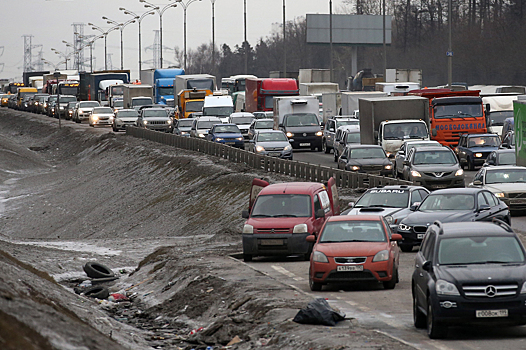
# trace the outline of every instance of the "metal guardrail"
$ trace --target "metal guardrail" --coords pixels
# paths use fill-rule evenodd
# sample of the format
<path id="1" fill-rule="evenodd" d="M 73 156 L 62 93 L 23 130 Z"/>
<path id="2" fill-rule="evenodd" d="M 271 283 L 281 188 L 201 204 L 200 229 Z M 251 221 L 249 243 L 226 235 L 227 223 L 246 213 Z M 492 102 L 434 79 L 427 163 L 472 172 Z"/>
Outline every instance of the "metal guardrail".
<path id="1" fill-rule="evenodd" d="M 126 134 L 182 149 L 194 151 L 223 158 L 236 163 L 243 163 L 255 169 L 292 176 L 303 180 L 315 182 L 327 182 L 330 177 L 334 177 L 338 187 L 349 188 L 366 188 L 384 185 L 411 185 L 411 182 L 388 177 L 357 173 L 304 162 L 287 160 L 268 156 L 260 155 L 226 145 L 202 139 L 186 137 L 141 128 L 126 126 Z"/>

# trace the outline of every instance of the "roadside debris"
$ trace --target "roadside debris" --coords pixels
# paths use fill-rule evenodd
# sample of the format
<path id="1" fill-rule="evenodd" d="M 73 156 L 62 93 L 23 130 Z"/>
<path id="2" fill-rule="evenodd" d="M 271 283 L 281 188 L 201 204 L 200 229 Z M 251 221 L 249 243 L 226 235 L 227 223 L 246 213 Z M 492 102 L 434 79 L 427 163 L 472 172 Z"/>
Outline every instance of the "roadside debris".
<path id="1" fill-rule="evenodd" d="M 331 326 L 335 326 L 337 322 L 341 321 L 345 319 L 345 314 L 339 311 L 332 308 L 325 299 L 321 298 L 317 298 L 309 303 L 306 307 L 301 309 L 296 315 L 292 321 L 303 324 L 310 324 Z"/>

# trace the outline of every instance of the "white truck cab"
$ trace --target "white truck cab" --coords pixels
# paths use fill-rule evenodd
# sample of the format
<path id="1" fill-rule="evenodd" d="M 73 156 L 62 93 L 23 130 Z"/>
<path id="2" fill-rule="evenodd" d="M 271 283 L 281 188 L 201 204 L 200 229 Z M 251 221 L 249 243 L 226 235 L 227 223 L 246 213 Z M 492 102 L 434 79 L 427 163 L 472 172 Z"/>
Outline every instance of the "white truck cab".
<path id="1" fill-rule="evenodd" d="M 423 140 L 428 141 L 430 138 L 428 127 L 425 121 L 421 120 L 407 119 L 409 120 L 403 120 L 381 121 L 378 132 L 378 145 L 382 146 L 388 156 L 391 157 L 396 153 L 404 141 L 411 140 Z"/>

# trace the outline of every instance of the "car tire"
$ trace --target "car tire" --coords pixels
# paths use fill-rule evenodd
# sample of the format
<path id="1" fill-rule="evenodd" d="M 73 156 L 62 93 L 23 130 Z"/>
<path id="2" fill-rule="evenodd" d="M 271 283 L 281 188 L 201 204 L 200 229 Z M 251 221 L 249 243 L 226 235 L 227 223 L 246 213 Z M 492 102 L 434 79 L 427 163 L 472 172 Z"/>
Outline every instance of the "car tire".
<path id="1" fill-rule="evenodd" d="M 89 278 L 105 278 L 114 277 L 114 273 L 111 269 L 104 265 L 96 262 L 89 262 L 84 265 L 83 269 Z"/>
<path id="2" fill-rule="evenodd" d="M 415 295 L 414 294 L 415 292 L 413 291 L 413 321 L 415 328 L 420 329 L 425 329 L 427 325 L 427 322 L 425 314 L 421 312 L 417 305 L 417 300 Z"/>
<path id="3" fill-rule="evenodd" d="M 391 290 L 395 288 L 398 281 L 398 269 L 395 267 L 393 271 L 392 278 L 390 281 L 387 281 L 383 282 L 384 289 Z"/>
<path id="4" fill-rule="evenodd" d="M 244 262 L 251 262 L 253 258 L 253 256 L 248 254 L 243 254 L 243 258 Z"/>
<path id="5" fill-rule="evenodd" d="M 404 252 L 411 252 L 413 249 L 413 245 L 409 244 L 400 244 L 399 246 L 401 251 Z"/>
<path id="6" fill-rule="evenodd" d="M 427 324 L 427 332 L 430 339 L 442 339 L 446 337 L 447 335 L 447 327 L 437 322 L 434 315 L 433 310 L 431 303 L 431 300 L 428 299 L 428 303 Z"/>
<path id="7" fill-rule="evenodd" d="M 109 296 L 109 291 L 107 287 L 99 286 L 95 286 L 90 288 L 89 288 L 83 292 L 84 295 L 88 297 L 100 299 L 107 299 Z"/>
<path id="8" fill-rule="evenodd" d="M 336 150 L 335 148 L 333 154 L 334 152 L 334 162 L 338 162 L 338 155 Z"/>
<path id="9" fill-rule="evenodd" d="M 311 291 L 321 291 L 322 289 L 322 284 L 317 282 L 312 281 L 311 272 L 309 268 L 309 286 Z"/>
<path id="10" fill-rule="evenodd" d="M 471 171 L 475 170 L 474 162 L 469 159 L 471 158 L 467 158 L 468 166 L 468 170 Z"/>
<path id="11" fill-rule="evenodd" d="M 327 145 L 326 141 L 325 139 L 322 143 L 322 150 L 325 154 L 329 154 L 330 153 L 330 149 Z"/>
<path id="12" fill-rule="evenodd" d="M 112 126 L 112 128 L 114 132 L 118 132 L 119 130 L 114 126 Z"/>

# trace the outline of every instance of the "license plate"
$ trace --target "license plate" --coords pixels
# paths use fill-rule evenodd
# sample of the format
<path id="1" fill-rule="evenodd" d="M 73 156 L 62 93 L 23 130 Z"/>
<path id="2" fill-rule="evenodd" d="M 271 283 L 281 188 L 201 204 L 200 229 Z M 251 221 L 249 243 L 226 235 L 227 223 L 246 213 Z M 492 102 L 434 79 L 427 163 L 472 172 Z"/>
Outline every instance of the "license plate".
<path id="1" fill-rule="evenodd" d="M 282 154 L 279 152 L 269 152 L 269 155 L 272 156 L 279 156 Z"/>
<path id="2" fill-rule="evenodd" d="M 270 246 L 279 245 L 283 245 L 284 243 L 283 239 L 263 239 L 265 240 L 261 240 L 260 243 L 261 245 Z"/>
<path id="3" fill-rule="evenodd" d="M 226 144 L 235 144 L 235 142 L 226 142 Z"/>
<path id="4" fill-rule="evenodd" d="M 506 309 L 502 309 L 500 310 L 476 310 L 476 317 L 479 318 L 484 318 L 503 317 L 508 317 L 508 310 Z"/>
<path id="5" fill-rule="evenodd" d="M 302 147 L 310 146 L 312 144 L 308 143 L 300 143 L 299 146 Z"/>
<path id="6" fill-rule="evenodd" d="M 355 266 L 337 266 L 337 270 L 338 272 L 351 271 L 363 271 L 363 265 L 357 265 Z"/>
<path id="7" fill-rule="evenodd" d="M 447 188 L 447 185 L 443 184 L 439 184 L 437 185 L 433 185 L 433 187 L 438 189 L 441 188 Z"/>
<path id="8" fill-rule="evenodd" d="M 417 234 L 417 239 L 423 239 L 425 234 Z"/>

